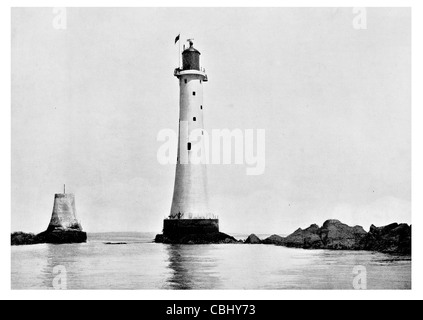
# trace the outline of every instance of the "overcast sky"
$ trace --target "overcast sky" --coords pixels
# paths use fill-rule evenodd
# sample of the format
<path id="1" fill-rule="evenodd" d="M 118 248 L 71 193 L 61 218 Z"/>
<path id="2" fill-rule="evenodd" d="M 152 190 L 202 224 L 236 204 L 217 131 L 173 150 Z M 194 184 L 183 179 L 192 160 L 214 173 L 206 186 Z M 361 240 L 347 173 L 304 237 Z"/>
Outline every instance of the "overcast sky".
<path id="1" fill-rule="evenodd" d="M 181 39 L 194 38 L 195 47 L 201 52 L 201 63 L 210 78 L 204 85 L 204 120 L 206 129 L 266 129 L 266 169 L 264 175 L 248 176 L 244 165 L 211 165 L 208 169 L 210 207 L 220 218 L 221 232 L 284 234 L 333 218 L 368 229 L 371 224 L 382 225 L 394 222 L 411 222 L 411 15 L 410 9 L 367 9 L 367 30 L 353 29 L 353 9 L 275 9 L 184 9 L 180 8 L 164 9 L 67 9 L 67 29 L 54 29 L 52 8 L 12 9 L 12 231 L 41 232 L 48 226 L 53 205 L 54 193 L 62 192 L 63 182 L 76 196 L 77 212 L 85 231 L 161 231 L 163 218 L 169 214 L 172 198 L 175 167 L 159 165 L 156 155 L 161 143 L 155 138 L 163 128 L 178 129 L 179 87 L 172 70 L 178 65 L 178 45 L 174 45 L 174 39 L 181 31 Z"/>

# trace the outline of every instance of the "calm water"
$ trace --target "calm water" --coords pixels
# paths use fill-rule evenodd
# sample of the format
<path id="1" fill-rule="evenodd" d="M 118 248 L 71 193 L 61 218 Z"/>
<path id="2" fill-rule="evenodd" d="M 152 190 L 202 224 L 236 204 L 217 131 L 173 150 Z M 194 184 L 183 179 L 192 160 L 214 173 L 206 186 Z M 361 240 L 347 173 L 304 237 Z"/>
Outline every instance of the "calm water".
<path id="1" fill-rule="evenodd" d="M 367 289 L 411 289 L 411 257 L 405 257 L 366 252 L 333 251 L 292 249 L 269 245 L 248 245 L 236 244 L 214 245 L 167 245 L 151 243 L 155 234 L 137 233 L 109 233 L 107 234 L 88 234 L 89 242 L 84 244 L 58 245 L 45 244 L 30 246 L 12 247 L 12 289 L 53 289 L 53 279 L 58 275 L 53 273 L 53 268 L 60 265 L 67 269 L 67 289 L 353 289 L 353 268 L 358 265 L 367 268 Z M 127 245 L 105 245 L 109 242 L 127 242 Z"/>

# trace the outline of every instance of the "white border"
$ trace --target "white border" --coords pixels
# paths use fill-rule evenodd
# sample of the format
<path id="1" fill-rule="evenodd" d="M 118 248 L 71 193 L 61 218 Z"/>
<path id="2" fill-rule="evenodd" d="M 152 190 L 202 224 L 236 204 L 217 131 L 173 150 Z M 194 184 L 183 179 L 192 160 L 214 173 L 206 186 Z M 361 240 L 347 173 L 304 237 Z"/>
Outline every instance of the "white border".
<path id="1" fill-rule="evenodd" d="M 1 151 L 1 200 L 2 208 L 1 241 L 0 250 L 2 257 L 0 277 L 0 299 L 163 299 L 170 300 L 175 299 L 175 292 L 170 290 L 118 291 L 90 291 L 86 290 L 74 291 L 15 291 L 10 289 L 11 260 L 10 251 L 10 241 L 11 183 L 10 172 L 11 146 L 10 77 L 11 73 L 10 54 L 11 33 L 10 7 L 122 7 L 173 7 L 178 6 L 187 7 L 255 7 L 316 7 L 316 1 L 279 1 L 267 0 L 255 1 L 247 0 L 241 1 L 221 0 L 205 3 L 191 0 L 178 1 L 176 6 L 174 1 L 141 1 L 137 0 L 101 1 L 84 0 L 70 1 L 35 1 L 27 1 L 1 1 L 0 32 L 2 47 L 0 51 L 1 81 L 2 93 L 0 97 L 2 101 L 0 111 Z M 240 290 L 194 291 L 178 291 L 178 299 L 266 299 L 270 300 L 289 299 L 421 299 L 423 287 L 422 277 L 419 271 L 423 270 L 422 259 L 422 249 L 416 246 L 423 243 L 421 230 L 422 220 L 421 215 L 422 209 L 422 167 L 423 159 L 421 150 L 422 124 L 422 66 L 421 57 L 423 57 L 421 29 L 423 30 L 422 21 L 423 14 L 421 0 L 411 1 L 384 1 L 382 7 L 412 7 L 412 38 L 413 56 L 412 65 L 413 70 L 412 83 L 412 111 L 413 193 L 412 204 L 413 212 L 413 266 L 412 291 L 292 291 L 288 290 L 274 291 L 244 291 Z M 380 1 L 342 1 L 342 7 L 380 7 Z M 339 1 L 318 1 L 320 7 L 340 7 Z"/>

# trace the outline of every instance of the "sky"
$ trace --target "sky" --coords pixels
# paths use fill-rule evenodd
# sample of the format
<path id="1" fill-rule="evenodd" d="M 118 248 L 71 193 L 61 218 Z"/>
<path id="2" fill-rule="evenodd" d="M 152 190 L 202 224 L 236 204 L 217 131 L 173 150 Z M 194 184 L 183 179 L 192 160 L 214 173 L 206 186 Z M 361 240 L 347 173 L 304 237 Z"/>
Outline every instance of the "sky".
<path id="1" fill-rule="evenodd" d="M 265 130 L 265 172 L 260 175 L 246 175 L 246 165 L 208 165 L 209 206 L 212 212 L 219 216 L 221 231 L 228 233 L 288 234 L 300 227 L 305 228 L 314 223 L 321 225 L 328 219 L 337 219 L 350 225 L 362 225 L 367 231 L 371 224 L 384 225 L 394 222 L 411 223 L 411 10 L 406 8 L 367 8 L 367 28 L 356 30 L 353 23 L 356 16 L 350 8 L 66 8 L 66 29 L 54 28 L 57 12 L 50 8 L 13 8 L 12 13 L 12 231 L 41 232 L 49 224 L 55 193 L 61 193 L 65 182 L 67 192 L 75 193 L 77 214 L 87 232 L 126 231 L 161 232 L 163 218 L 170 214 L 175 171 L 174 165 L 161 165 L 157 160 L 157 151 L 163 142 L 157 141 L 157 135 L 163 129 L 178 130 L 179 84 L 172 71 L 178 66 L 178 44 L 174 44 L 175 37 L 181 32 L 181 41 L 194 37 L 194 45 L 201 53 L 201 64 L 206 70 L 209 80 L 204 86 L 204 121 L 206 130 L 218 129 Z"/>

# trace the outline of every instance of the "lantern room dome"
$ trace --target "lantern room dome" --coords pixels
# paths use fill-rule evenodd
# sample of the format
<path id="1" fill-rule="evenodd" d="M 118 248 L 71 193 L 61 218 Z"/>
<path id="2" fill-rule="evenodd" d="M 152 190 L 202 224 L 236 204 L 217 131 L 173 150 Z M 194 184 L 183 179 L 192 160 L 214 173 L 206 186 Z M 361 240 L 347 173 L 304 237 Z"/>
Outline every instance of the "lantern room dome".
<path id="1" fill-rule="evenodd" d="M 190 41 L 190 46 L 182 52 L 183 67 L 182 70 L 200 70 L 200 54 L 201 54 L 198 50 L 193 47 L 193 43 L 194 42 Z"/>

